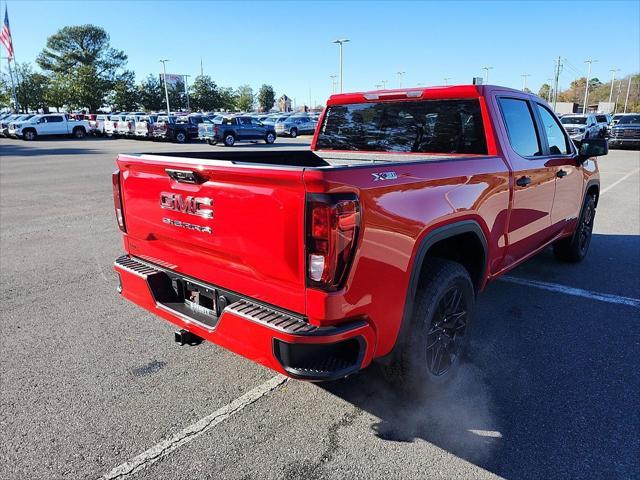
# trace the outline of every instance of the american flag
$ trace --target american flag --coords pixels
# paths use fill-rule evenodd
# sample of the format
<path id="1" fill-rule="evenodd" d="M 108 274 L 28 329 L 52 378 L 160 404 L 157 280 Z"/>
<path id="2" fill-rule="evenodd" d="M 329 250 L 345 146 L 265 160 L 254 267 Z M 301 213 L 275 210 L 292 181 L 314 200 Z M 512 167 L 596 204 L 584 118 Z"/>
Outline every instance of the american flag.
<path id="1" fill-rule="evenodd" d="M 5 6 L 5 14 L 4 21 L 0 35 L 0 43 L 3 44 L 7 51 L 7 57 L 10 61 L 14 56 L 14 53 L 11 35 L 9 22 L 7 9 Z"/>

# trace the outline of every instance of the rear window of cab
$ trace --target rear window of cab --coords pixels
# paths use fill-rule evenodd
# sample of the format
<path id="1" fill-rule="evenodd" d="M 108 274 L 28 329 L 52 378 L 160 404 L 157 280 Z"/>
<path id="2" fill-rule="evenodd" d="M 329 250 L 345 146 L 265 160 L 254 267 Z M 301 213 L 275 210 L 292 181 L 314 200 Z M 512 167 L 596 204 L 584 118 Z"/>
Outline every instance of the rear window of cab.
<path id="1" fill-rule="evenodd" d="M 391 102 L 362 103 L 339 105 L 328 107 L 318 134 L 316 145 L 318 149 L 405 153 L 449 153 L 488 154 L 479 100 L 475 99 L 450 99 Z"/>

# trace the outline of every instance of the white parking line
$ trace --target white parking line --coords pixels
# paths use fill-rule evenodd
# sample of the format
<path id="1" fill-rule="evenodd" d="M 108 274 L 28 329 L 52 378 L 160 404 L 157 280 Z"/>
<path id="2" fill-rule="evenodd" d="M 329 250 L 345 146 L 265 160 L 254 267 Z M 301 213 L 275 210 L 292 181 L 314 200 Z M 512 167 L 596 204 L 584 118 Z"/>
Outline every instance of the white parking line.
<path id="1" fill-rule="evenodd" d="M 499 280 L 511 283 L 528 286 L 569 295 L 592 299 L 599 301 L 630 306 L 640 308 L 640 299 L 632 298 L 600 293 L 566 286 L 557 284 L 525 279 L 511 276 L 501 276 Z"/>
<path id="2" fill-rule="evenodd" d="M 160 442 L 154 446 L 130 460 L 116 467 L 107 474 L 99 478 L 103 480 L 125 479 L 146 468 L 183 445 L 193 440 L 205 432 L 248 406 L 275 389 L 286 381 L 288 377 L 277 375 L 216 411 L 184 429 L 171 437 Z"/>
<path id="3" fill-rule="evenodd" d="M 601 195 L 605 193 L 611 189 L 631 176 L 639 172 L 640 168 L 638 168 L 628 173 L 618 180 L 601 191 L 600 194 Z"/>

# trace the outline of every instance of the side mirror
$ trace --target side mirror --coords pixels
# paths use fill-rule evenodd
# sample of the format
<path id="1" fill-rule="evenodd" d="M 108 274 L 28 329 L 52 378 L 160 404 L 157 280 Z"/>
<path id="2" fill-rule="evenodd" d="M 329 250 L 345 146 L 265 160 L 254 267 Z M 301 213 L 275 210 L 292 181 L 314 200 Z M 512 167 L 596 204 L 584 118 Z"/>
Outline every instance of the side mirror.
<path id="1" fill-rule="evenodd" d="M 592 138 L 582 140 L 578 145 L 577 143 L 578 151 L 578 162 L 583 163 L 587 160 L 592 157 L 604 156 L 608 154 L 608 140 L 606 139 Z"/>

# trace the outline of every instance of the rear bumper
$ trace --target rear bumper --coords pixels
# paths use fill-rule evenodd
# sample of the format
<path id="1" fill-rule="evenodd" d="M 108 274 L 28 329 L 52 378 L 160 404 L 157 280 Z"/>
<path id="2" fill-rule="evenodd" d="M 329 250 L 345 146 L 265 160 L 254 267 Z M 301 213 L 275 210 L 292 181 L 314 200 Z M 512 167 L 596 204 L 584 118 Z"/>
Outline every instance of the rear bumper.
<path id="1" fill-rule="evenodd" d="M 200 284 L 223 293 L 232 300 L 221 312 L 213 325 L 207 325 L 197 320 L 196 316 L 175 308 L 167 296 L 173 279 L 197 280 L 182 276 L 164 268 L 133 257 L 123 256 L 116 260 L 114 267 L 120 278 L 119 290 L 122 296 L 145 309 L 198 336 L 292 378 L 315 381 L 333 380 L 347 376 L 371 364 L 375 341 L 374 331 L 367 322 L 360 320 L 332 327 L 319 327 L 308 323 L 305 318 L 210 285 Z"/>

